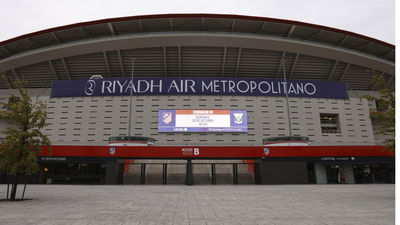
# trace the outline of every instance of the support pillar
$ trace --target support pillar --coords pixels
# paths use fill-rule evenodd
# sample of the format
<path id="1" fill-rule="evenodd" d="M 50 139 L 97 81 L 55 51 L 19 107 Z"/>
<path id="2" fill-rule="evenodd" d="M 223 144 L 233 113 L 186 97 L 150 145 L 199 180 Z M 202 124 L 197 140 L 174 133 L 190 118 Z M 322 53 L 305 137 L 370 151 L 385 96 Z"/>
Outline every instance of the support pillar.
<path id="1" fill-rule="evenodd" d="M 145 183 L 146 169 L 146 165 L 147 164 L 143 163 L 141 165 L 141 184 L 144 185 Z"/>
<path id="2" fill-rule="evenodd" d="M 326 167 L 318 163 L 315 163 L 314 169 L 315 167 L 316 183 L 319 184 L 327 184 L 327 180 Z"/>
<path id="3" fill-rule="evenodd" d="M 344 165 L 342 166 L 346 177 L 346 183 L 349 184 L 353 184 L 355 183 L 354 172 L 352 165 Z"/>
<path id="4" fill-rule="evenodd" d="M 119 172 L 119 168 L 118 161 L 116 160 L 114 161 L 107 161 L 106 164 L 105 184 L 118 184 Z"/>
<path id="5" fill-rule="evenodd" d="M 187 168 L 186 175 L 186 185 L 190 185 L 189 186 L 193 185 L 193 178 L 192 163 L 191 159 L 188 159 L 187 162 L 187 166 L 186 170 Z"/>
<path id="6" fill-rule="evenodd" d="M 165 162 L 163 165 L 163 183 L 164 185 L 167 184 L 167 165 Z"/>
<path id="7" fill-rule="evenodd" d="M 212 184 L 215 185 L 216 183 L 216 172 L 215 163 L 212 163 L 211 166 L 212 181 Z"/>
<path id="8" fill-rule="evenodd" d="M 233 165 L 233 182 L 234 184 L 238 184 L 238 174 L 237 165 L 235 162 Z"/>

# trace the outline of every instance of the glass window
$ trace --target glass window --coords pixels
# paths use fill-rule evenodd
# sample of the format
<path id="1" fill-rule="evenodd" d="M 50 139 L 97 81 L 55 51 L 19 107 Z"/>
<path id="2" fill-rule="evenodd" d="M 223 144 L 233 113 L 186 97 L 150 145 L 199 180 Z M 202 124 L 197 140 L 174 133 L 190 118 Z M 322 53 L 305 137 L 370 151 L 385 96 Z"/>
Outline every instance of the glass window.
<path id="1" fill-rule="evenodd" d="M 338 114 L 334 114 L 322 113 L 320 115 L 321 129 L 322 133 L 332 133 L 336 134 L 337 133 L 341 133 L 340 127 L 339 124 L 339 116 Z"/>

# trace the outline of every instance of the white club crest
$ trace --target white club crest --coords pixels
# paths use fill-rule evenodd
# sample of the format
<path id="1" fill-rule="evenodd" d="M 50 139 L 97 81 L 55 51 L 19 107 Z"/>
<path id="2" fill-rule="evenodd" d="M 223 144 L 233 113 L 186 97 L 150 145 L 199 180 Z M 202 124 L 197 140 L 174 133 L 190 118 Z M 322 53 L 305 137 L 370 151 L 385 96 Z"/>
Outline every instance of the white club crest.
<path id="1" fill-rule="evenodd" d="M 243 113 L 233 113 L 234 117 L 234 122 L 237 124 L 242 124 L 243 122 Z"/>
<path id="2" fill-rule="evenodd" d="M 163 112 L 162 115 L 162 120 L 165 124 L 169 124 L 172 120 L 172 112 Z"/>
<path id="3" fill-rule="evenodd" d="M 270 152 L 270 150 L 267 146 L 267 148 L 264 148 L 264 152 L 265 156 L 268 156 Z"/>
<path id="4" fill-rule="evenodd" d="M 116 148 L 114 147 L 110 147 L 109 149 L 109 153 L 110 155 L 114 155 L 116 151 Z"/>

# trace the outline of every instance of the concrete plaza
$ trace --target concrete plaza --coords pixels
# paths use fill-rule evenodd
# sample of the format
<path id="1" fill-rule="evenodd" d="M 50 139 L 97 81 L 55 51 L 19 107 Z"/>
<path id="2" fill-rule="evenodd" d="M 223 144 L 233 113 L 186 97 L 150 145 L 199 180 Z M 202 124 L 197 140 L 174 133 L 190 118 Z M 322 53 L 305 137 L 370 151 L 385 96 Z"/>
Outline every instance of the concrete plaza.
<path id="1" fill-rule="evenodd" d="M 0 225 L 17 224 L 64 224 L 89 224 L 93 225 L 102 224 L 138 225 L 163 224 L 211 225 L 218 224 L 230 225 L 241 224 L 264 224 L 269 225 L 278 224 L 297 225 L 301 224 L 346 225 L 352 224 L 375 225 L 394 224 L 395 218 L 395 184 L 378 184 L 376 185 L 199 185 L 195 186 L 173 185 L 124 185 L 116 186 L 92 185 L 28 185 L 25 197 L 32 200 L 13 202 L 0 201 Z M 6 186 L 0 185 L 0 198 L 5 198 Z"/>

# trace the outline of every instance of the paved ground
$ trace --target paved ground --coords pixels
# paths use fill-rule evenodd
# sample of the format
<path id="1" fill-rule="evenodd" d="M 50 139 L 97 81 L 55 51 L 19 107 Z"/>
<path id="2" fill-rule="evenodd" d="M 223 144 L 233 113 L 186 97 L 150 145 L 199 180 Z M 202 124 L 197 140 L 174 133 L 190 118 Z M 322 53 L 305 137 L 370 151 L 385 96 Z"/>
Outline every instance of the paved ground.
<path id="1" fill-rule="evenodd" d="M 18 202 L 0 202 L 0 225 L 17 224 L 89 224 L 93 225 L 102 224 L 155 224 L 185 224 L 189 225 L 205 224 L 209 225 L 218 224 L 230 225 L 241 224 L 283 224 L 287 225 L 312 224 L 328 224 L 347 225 L 351 224 L 374 225 L 394 224 L 395 210 L 395 185 L 239 185 L 199 185 L 195 186 L 173 185 L 163 186 L 159 185 L 92 186 L 54 185 L 30 185 L 27 189 L 26 197 L 33 200 Z M 0 199 L 5 195 L 6 186 L 0 185 Z"/>

